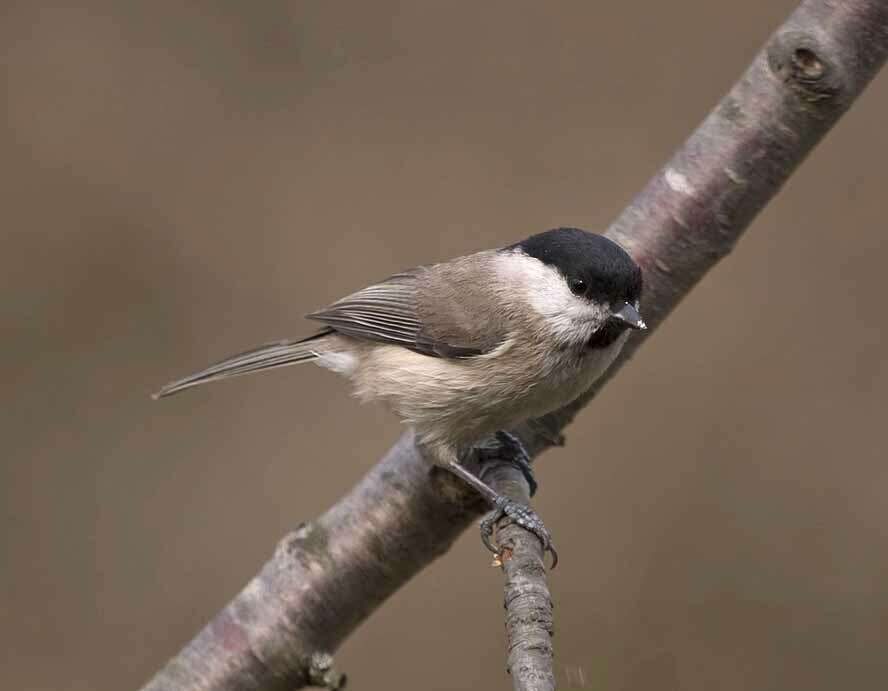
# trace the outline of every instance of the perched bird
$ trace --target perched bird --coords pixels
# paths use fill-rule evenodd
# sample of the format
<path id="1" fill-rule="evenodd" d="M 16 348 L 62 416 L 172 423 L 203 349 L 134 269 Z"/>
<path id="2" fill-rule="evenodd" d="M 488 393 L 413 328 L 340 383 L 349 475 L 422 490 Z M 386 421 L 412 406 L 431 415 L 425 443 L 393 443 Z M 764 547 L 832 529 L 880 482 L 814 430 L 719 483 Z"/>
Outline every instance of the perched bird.
<path id="1" fill-rule="evenodd" d="M 167 396 L 209 382 L 310 361 L 350 378 L 360 399 L 385 401 L 414 430 L 425 455 L 478 488 L 496 508 L 482 524 L 482 535 L 487 546 L 494 521 L 505 514 L 538 535 L 557 560 L 547 530 L 533 511 L 502 497 L 459 464 L 460 458 L 480 443 L 494 438 L 525 473 L 533 490 L 535 484 L 522 443 L 506 431 L 522 422 L 556 410 L 584 393 L 614 360 L 633 329 L 646 329 L 638 310 L 643 281 L 640 268 L 619 245 L 603 236 L 574 228 L 558 228 L 531 236 L 518 243 L 404 271 L 345 297 L 306 317 L 324 325 L 317 333 L 300 340 L 273 342 L 234 356 L 163 387 L 154 398 Z"/>

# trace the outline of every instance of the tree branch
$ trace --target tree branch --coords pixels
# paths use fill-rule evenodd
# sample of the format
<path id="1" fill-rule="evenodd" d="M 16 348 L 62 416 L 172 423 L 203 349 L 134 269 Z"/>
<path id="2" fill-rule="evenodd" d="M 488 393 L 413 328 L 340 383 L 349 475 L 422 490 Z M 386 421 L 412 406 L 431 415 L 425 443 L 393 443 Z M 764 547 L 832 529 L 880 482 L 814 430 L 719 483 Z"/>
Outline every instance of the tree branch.
<path id="1" fill-rule="evenodd" d="M 513 523 L 501 520 L 496 537 L 500 551 L 495 562 L 502 566 L 504 574 L 504 601 L 508 647 L 507 670 L 511 673 L 514 691 L 555 691 L 552 638 L 554 630 L 553 604 L 547 582 L 547 572 L 542 544 L 536 536 Z M 526 506 L 530 506 L 529 486 L 521 471 L 513 464 L 498 463 L 485 466 L 483 479 L 501 494 Z"/>
<path id="2" fill-rule="evenodd" d="M 710 268 L 729 252 L 746 227 L 881 67 L 888 51 L 888 0 L 806 0 L 777 31 L 724 99 L 607 231 L 637 259 L 645 273 L 644 315 L 650 327 L 656 327 Z M 263 570 L 212 621 L 143 688 L 152 690 L 291 689 L 318 682 L 316 661 L 334 650 L 374 609 L 429 562 L 444 553 L 484 506 L 446 473 L 430 470 L 407 433 L 349 494 L 319 518 L 284 538 Z M 561 430 L 601 387 L 602 381 L 582 399 L 520 430 L 521 437 L 536 454 L 560 438 Z M 612 376 L 644 339 L 634 337 L 610 372 Z"/>

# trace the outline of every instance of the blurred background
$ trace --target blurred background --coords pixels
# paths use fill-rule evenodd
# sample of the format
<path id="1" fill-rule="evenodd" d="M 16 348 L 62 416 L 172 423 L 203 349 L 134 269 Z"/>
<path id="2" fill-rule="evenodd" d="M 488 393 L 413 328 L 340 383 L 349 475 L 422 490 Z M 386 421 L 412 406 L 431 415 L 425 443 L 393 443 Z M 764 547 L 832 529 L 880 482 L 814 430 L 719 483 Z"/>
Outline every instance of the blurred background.
<path id="1" fill-rule="evenodd" d="M 200 390 L 156 404 L 147 396 L 163 382 L 256 343 L 310 332 L 300 315 L 401 268 L 507 243 L 561 223 L 602 230 L 727 89 L 794 1 L 629 3 L 447 2 L 85 2 L 78 5 L 6 1 L 1 24 L 6 122 L 0 133 L 2 373 L 7 402 L 2 416 L 0 622 L 2 688 L 87 690 L 138 688 L 252 577 L 285 532 L 334 503 L 396 439 L 400 425 L 384 408 L 357 405 L 343 381 L 317 368 L 295 368 Z M 804 165 L 733 253 L 697 289 L 568 431 L 568 447 L 548 453 L 539 467 L 538 509 L 556 536 L 564 565 L 555 572 L 557 673 L 563 686 L 615 689 L 879 688 L 888 680 L 888 475 L 884 435 L 888 372 L 885 176 L 888 79 L 883 74 Z M 356 689 L 506 689 L 501 579 L 473 530 L 361 626 L 336 657 Z"/>

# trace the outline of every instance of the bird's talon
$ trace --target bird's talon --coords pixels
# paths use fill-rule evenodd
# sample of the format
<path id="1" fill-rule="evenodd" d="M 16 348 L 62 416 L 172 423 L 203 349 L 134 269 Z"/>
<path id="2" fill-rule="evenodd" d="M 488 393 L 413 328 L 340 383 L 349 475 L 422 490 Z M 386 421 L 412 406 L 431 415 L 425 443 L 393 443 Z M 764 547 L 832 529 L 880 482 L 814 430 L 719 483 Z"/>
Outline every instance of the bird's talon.
<path id="1" fill-rule="evenodd" d="M 494 545 L 491 539 L 497 524 L 501 518 L 506 517 L 523 529 L 534 534 L 540 540 L 544 555 L 550 552 L 552 559 L 552 564 L 550 568 L 554 569 L 558 562 L 558 555 L 552 542 L 551 535 L 538 515 L 528 507 L 500 496 L 496 502 L 496 508 L 485 516 L 480 524 L 481 539 L 483 543 L 495 556 L 495 561 L 501 561 L 501 551 L 498 546 Z"/>
<path id="2" fill-rule="evenodd" d="M 504 515 L 503 507 L 499 504 L 495 509 L 486 515 L 482 520 L 480 524 L 480 530 L 482 542 L 488 550 L 498 557 L 499 555 L 499 548 L 491 540 L 494 530 L 495 525 L 500 518 Z"/>

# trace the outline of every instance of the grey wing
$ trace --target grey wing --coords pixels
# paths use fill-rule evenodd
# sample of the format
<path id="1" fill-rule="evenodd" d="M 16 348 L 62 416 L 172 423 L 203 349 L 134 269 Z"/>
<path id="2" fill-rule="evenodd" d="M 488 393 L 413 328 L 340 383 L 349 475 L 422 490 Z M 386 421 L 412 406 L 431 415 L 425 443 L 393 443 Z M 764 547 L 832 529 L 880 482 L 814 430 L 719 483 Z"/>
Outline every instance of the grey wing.
<path id="1" fill-rule="evenodd" d="M 370 286 L 339 300 L 328 307 L 308 315 L 307 318 L 322 322 L 342 334 L 365 340 L 398 345 L 429 356 L 448 358 L 463 358 L 481 355 L 495 348 L 503 339 L 483 326 L 485 321 L 480 314 L 477 319 L 463 319 L 458 323 L 448 323 L 446 313 L 455 311 L 461 313 L 466 311 L 448 303 L 455 298 L 443 295 L 443 303 L 432 318 L 428 308 L 427 281 L 418 280 L 423 274 L 437 276 L 439 264 L 396 274 L 381 282 Z M 445 318 L 434 318 L 443 311 Z"/>

